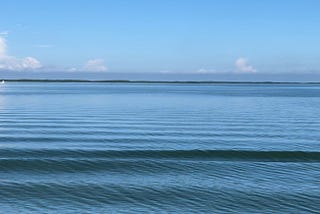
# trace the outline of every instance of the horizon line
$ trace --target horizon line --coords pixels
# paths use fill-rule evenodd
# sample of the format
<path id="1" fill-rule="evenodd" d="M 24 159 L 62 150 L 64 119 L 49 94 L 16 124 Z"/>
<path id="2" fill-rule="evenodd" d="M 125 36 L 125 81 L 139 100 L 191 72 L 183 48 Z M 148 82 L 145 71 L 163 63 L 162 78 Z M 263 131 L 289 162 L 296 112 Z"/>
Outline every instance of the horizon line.
<path id="1" fill-rule="evenodd" d="M 171 81 L 163 80 L 125 80 L 120 79 L 106 80 L 99 80 L 79 79 L 0 79 L 6 82 L 78 82 L 99 83 L 188 83 L 201 84 L 199 83 L 206 84 L 221 84 L 225 83 L 234 84 L 320 84 L 320 81 L 198 81 L 194 80 L 186 81 L 180 80 L 182 81 L 176 80 Z"/>

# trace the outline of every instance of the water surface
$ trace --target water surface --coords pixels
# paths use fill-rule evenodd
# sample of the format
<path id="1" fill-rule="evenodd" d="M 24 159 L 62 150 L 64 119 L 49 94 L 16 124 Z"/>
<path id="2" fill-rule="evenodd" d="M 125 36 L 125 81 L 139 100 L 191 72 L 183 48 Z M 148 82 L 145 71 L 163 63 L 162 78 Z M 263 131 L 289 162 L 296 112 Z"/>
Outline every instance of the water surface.
<path id="1" fill-rule="evenodd" d="M 320 209 L 320 85 L 316 84 L 155 84 L 127 83 L 15 83 L 11 82 L 0 85 L 0 213 L 134 213 L 138 212 L 201 213 L 317 213 Z"/>

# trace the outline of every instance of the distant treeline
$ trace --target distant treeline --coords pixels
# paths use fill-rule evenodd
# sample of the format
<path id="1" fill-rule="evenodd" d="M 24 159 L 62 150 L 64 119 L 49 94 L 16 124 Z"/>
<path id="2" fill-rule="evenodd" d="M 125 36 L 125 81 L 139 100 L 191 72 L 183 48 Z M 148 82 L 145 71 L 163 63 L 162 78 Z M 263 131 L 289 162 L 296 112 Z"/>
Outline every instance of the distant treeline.
<path id="1" fill-rule="evenodd" d="M 320 82 L 287 82 L 283 81 L 279 82 L 275 81 L 161 81 L 139 80 L 91 80 L 71 79 L 3 79 L 4 81 L 9 82 L 80 82 L 87 83 L 85 82 L 92 83 L 164 83 L 185 84 L 320 84 Z"/>

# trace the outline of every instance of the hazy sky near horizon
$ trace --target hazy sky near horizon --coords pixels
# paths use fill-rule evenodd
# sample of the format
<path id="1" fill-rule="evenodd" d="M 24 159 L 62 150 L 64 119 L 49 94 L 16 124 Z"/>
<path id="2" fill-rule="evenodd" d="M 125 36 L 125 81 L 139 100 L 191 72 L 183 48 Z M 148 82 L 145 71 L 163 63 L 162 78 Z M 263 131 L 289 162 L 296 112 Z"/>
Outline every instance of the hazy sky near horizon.
<path id="1" fill-rule="evenodd" d="M 54 0 L 30 0 L 26 1 L 8 0 L 0 0 L 0 71 L 7 73 L 11 71 L 19 75 L 18 71 L 27 72 L 51 72 L 132 73 L 136 72 L 170 74 L 170 73 L 219 74 L 277 74 L 295 73 L 302 74 L 320 74 L 320 1 L 316 0 L 203 0 L 116 0 Z"/>

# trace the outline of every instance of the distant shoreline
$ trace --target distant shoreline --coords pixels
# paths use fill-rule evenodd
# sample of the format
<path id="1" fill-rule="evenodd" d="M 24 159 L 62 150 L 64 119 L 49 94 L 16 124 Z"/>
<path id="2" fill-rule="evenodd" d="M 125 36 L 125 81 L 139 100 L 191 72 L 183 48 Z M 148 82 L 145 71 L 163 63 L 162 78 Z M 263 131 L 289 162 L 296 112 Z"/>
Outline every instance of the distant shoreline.
<path id="1" fill-rule="evenodd" d="M 163 81 L 141 80 L 92 80 L 70 79 L 2 79 L 6 82 L 57 82 L 66 83 L 70 82 L 70 83 L 74 82 L 85 83 L 148 83 L 152 84 L 152 83 L 183 84 L 320 84 L 320 82 L 301 82 L 293 81 L 295 82 L 277 81 Z"/>

